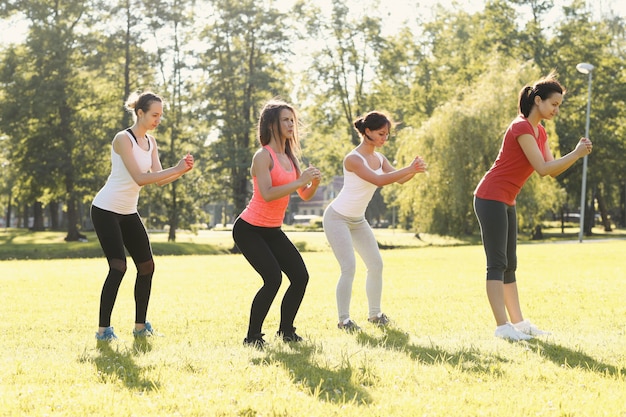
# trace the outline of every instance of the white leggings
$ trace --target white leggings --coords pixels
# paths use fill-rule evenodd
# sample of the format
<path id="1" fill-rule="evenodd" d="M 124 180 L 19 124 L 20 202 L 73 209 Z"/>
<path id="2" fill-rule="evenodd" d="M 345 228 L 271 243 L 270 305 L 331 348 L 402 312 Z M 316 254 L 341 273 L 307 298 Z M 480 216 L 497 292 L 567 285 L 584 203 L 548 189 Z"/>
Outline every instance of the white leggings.
<path id="1" fill-rule="evenodd" d="M 340 323 L 350 317 L 350 305 L 352 289 L 356 268 L 355 249 L 367 267 L 366 284 L 366 291 L 369 307 L 369 317 L 373 317 L 381 313 L 382 281 L 383 264 L 377 242 L 370 226 L 364 217 L 357 218 L 342 216 L 329 206 L 324 213 L 323 226 L 326 237 L 340 265 L 341 273 L 336 289 L 336 296 Z"/>

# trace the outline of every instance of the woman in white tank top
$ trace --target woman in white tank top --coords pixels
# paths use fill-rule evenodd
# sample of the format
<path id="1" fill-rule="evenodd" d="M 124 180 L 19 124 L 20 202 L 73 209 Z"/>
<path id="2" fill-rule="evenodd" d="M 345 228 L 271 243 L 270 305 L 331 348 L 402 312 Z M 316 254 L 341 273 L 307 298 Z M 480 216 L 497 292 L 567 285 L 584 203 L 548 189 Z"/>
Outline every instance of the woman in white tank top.
<path id="1" fill-rule="evenodd" d="M 155 138 L 146 133 L 159 125 L 163 112 L 162 98 L 154 94 L 146 92 L 139 95 L 133 93 L 126 103 L 126 109 L 132 113 L 135 121 L 132 127 L 117 133 L 112 143 L 111 156 L 111 173 L 106 183 L 94 199 L 91 209 L 91 216 L 94 227 L 109 266 L 109 270 L 103 286 L 100 299 L 99 326 L 96 339 L 100 341 L 110 341 L 118 338 L 110 325 L 111 314 L 122 279 L 126 271 L 126 249 L 132 258 L 137 269 L 137 275 L 134 293 L 136 306 L 133 336 L 138 337 L 152 336 L 152 327 L 146 319 L 154 267 L 152 252 L 147 232 L 137 211 L 139 192 L 144 185 L 152 184 L 165 185 L 175 180 L 193 168 L 194 162 L 193 156 L 188 154 L 174 167 L 163 169 L 160 162 Z"/>
<path id="2" fill-rule="evenodd" d="M 336 290 L 339 321 L 337 327 L 349 331 L 360 330 L 350 316 L 350 301 L 356 266 L 355 251 L 360 255 L 367 267 L 366 290 L 369 306 L 368 321 L 377 325 L 387 325 L 390 319 L 381 311 L 382 283 L 382 275 L 383 263 L 373 231 L 365 218 L 365 210 L 377 188 L 394 182 L 402 184 L 413 178 L 417 172 L 426 172 L 426 163 L 418 156 L 406 167 L 396 170 L 382 154 L 375 150 L 386 144 L 391 128 L 391 122 L 387 116 L 377 111 L 373 111 L 354 121 L 354 127 L 362 137 L 361 143 L 345 157 L 343 162 L 344 184 L 341 191 L 325 210 L 323 221 L 324 230 L 328 241 L 340 265 L 341 273 Z"/>

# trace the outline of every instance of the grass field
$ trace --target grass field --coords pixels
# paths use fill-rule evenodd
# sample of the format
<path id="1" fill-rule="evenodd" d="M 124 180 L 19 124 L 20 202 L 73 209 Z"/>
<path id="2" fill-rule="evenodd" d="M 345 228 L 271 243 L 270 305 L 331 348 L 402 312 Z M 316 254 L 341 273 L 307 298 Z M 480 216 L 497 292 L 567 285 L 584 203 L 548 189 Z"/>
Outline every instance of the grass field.
<path id="1" fill-rule="evenodd" d="M 32 232 L 27 229 L 0 229 L 0 260 L 37 259 L 102 258 L 102 252 L 94 231 L 83 231 L 87 238 L 87 242 L 64 242 L 65 232 L 54 231 Z M 212 255 L 230 252 L 234 245 L 230 230 L 213 230 L 200 230 L 195 233 L 183 230 L 177 231 L 176 242 L 168 242 L 168 233 L 161 231 L 151 231 L 150 236 L 154 253 L 158 256 L 169 255 Z M 412 232 L 396 229 L 374 229 L 379 245 L 384 248 L 418 248 L 430 246 L 451 246 L 480 244 L 480 235 L 467 236 L 462 239 L 425 234 L 416 235 Z M 305 252 L 330 250 L 322 230 L 308 230 L 300 227 L 286 226 L 284 230 L 300 250 Z M 578 240 L 578 226 L 570 224 L 562 231 L 557 221 L 544 224 L 544 239 L 535 243 Z M 626 229 L 615 228 L 610 232 L 606 232 L 600 227 L 594 227 L 592 236 L 585 237 L 585 241 L 594 240 L 626 238 Z M 529 233 L 520 232 L 519 237 L 520 241 L 529 241 Z"/>
<path id="2" fill-rule="evenodd" d="M 95 339 L 99 293 L 106 270 L 105 259 L 17 260 L 0 262 L 0 416 L 356 416 L 626 416 L 626 283 L 624 279 L 626 240 L 573 243 L 525 244 L 519 246 L 520 295 L 526 316 L 553 335 L 527 342 L 510 343 L 493 337 L 494 324 L 484 293 L 484 254 L 478 245 L 383 250 L 385 265 L 384 310 L 395 322 L 386 332 L 367 324 L 363 269 L 360 263 L 352 299 L 352 316 L 364 329 L 360 334 L 349 335 L 337 330 L 334 291 L 339 268 L 328 249 L 303 253 L 312 277 L 295 326 L 307 342 L 291 346 L 274 339 L 285 282 L 263 328 L 272 344 L 263 352 L 242 346 L 251 300 L 261 281 L 241 255 L 157 256 L 149 319 L 162 336 L 141 344 L 132 340 L 134 271 L 132 265 L 121 287 L 112 321 L 121 342 L 97 347 Z"/>

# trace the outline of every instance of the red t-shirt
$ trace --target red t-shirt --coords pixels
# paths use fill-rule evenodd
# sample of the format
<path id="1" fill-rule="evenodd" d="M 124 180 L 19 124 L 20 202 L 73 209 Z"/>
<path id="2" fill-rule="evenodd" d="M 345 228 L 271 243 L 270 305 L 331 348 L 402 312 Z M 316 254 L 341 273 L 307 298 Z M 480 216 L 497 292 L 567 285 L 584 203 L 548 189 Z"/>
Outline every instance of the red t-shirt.
<path id="1" fill-rule="evenodd" d="M 543 154 L 547 144 L 547 134 L 542 124 L 538 124 L 538 137 L 535 137 L 533 126 L 524 116 L 520 115 L 507 128 L 498 156 L 490 169 L 483 177 L 474 191 L 475 196 L 483 199 L 500 201 L 510 205 L 515 205 L 515 200 L 522 187 L 534 170 L 524 153 L 517 139 L 522 135 L 529 134 L 534 137 L 540 150 Z"/>

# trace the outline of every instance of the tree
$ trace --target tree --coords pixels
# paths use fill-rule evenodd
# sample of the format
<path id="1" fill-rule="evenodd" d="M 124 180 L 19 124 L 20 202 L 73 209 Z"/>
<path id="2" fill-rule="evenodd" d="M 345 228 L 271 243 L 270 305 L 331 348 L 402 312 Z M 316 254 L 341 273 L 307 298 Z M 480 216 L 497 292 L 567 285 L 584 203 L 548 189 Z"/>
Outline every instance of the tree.
<path id="1" fill-rule="evenodd" d="M 537 69 L 527 65 L 516 65 L 510 60 L 499 61 L 494 59 L 488 65 L 491 69 L 479 80 L 460 92 L 459 99 L 453 100 L 436 110 L 431 118 L 418 129 L 405 129 L 400 133 L 398 154 L 402 164 L 408 163 L 414 155 L 421 154 L 429 165 L 429 175 L 417 179 L 417 186 L 406 189 L 399 193 L 398 203 L 403 214 L 410 213 L 415 216 L 413 227 L 414 231 L 447 235 L 460 236 L 475 233 L 478 227 L 472 208 L 472 193 L 481 178 L 490 167 L 498 153 L 505 129 L 517 113 L 517 97 L 519 90 L 528 80 L 536 77 Z M 518 201 L 518 212 L 527 225 L 533 226 L 546 211 L 553 207 L 551 200 L 534 198 L 538 195 L 531 181 L 524 189 L 531 201 Z M 552 181 L 541 185 L 541 195 L 558 193 Z M 493 100 L 485 100 L 484 97 L 498 97 Z M 470 94 L 479 90 L 482 94 Z"/>
<path id="2" fill-rule="evenodd" d="M 31 173 L 30 177 L 23 179 L 20 189 L 22 201 L 34 201 L 37 205 L 64 195 L 66 204 L 68 228 L 66 240 L 76 240 L 80 238 L 77 206 L 81 194 L 77 187 L 77 179 L 87 161 L 77 157 L 82 154 L 84 141 L 89 139 L 79 133 L 80 110 L 85 91 L 81 77 L 79 60 L 82 56 L 77 49 L 81 37 L 79 28 L 82 21 L 89 19 L 88 13 L 93 10 L 91 2 L 71 1 L 62 4 L 31 0 L 9 2 L 11 6 L 23 11 L 31 24 L 26 44 L 28 54 L 22 55 L 18 65 L 22 71 L 19 75 L 20 81 L 24 87 L 22 98 L 29 97 L 20 104 L 28 106 L 19 116 L 19 121 L 27 126 L 23 136 L 15 138 L 13 145 L 15 165 L 22 171 Z M 36 227 L 42 223 L 35 219 Z"/>
<path id="3" fill-rule="evenodd" d="M 23 194 L 20 190 L 20 176 L 16 175 L 20 171 L 21 161 L 19 150 L 20 139 L 27 134 L 28 123 L 24 123 L 28 117 L 28 111 L 21 103 L 28 97 L 26 88 L 28 68 L 25 64 L 28 51 L 22 46 L 9 46 L 2 54 L 0 58 L 0 113 L 0 131 L 11 133 L 0 136 L 2 145 L 2 182 L 3 196 L 6 192 L 7 199 L 6 225 L 9 226 L 12 216 L 11 212 L 13 205 L 20 204 L 20 198 Z"/>
<path id="4" fill-rule="evenodd" d="M 310 114 L 316 126 L 320 127 L 323 133 L 343 131 L 355 147 L 360 141 L 360 137 L 352 127 L 353 121 L 360 115 L 369 110 L 366 101 L 368 85 L 374 78 L 377 53 L 382 49 L 383 41 L 381 34 L 381 17 L 366 14 L 350 20 L 350 8 L 342 0 L 332 0 L 332 12 L 329 20 L 319 19 L 323 14 L 316 8 L 308 9 L 301 7 L 299 12 L 307 22 L 307 31 L 306 36 L 322 43 L 321 49 L 312 53 L 305 86 L 315 103 L 315 111 Z"/>
<path id="5" fill-rule="evenodd" d="M 285 28 L 275 23 L 287 21 L 285 16 L 272 7 L 262 8 L 261 4 L 252 0 L 215 0 L 210 3 L 212 7 L 208 22 L 200 36 L 206 47 L 198 56 L 198 68 L 203 71 L 203 80 L 199 82 L 196 94 L 205 98 L 197 113 L 215 129 L 217 139 L 210 144 L 211 160 L 209 175 L 221 186 L 229 189 L 235 213 L 239 213 L 244 209 L 249 197 L 249 169 L 254 148 L 253 133 L 260 108 L 264 101 L 275 96 L 287 96 L 286 70 L 283 64 L 289 53 Z"/>
<path id="6" fill-rule="evenodd" d="M 524 52 L 523 59 L 531 59 L 541 67 L 545 66 L 545 58 L 550 55 L 547 46 L 547 40 L 544 32 L 542 29 L 542 20 L 545 15 L 553 9 L 554 5 L 554 0 L 509 0 L 512 4 L 520 6 L 529 6 L 531 11 L 532 19 L 527 22 L 519 37 L 521 47 Z"/>
<path id="7" fill-rule="evenodd" d="M 187 89 L 192 81 L 188 79 L 192 73 L 192 54 L 190 49 L 184 47 L 191 36 L 190 30 L 193 26 L 194 20 L 193 6 L 195 1 L 176 0 L 168 1 L 162 0 L 157 2 L 153 10 L 159 12 L 150 12 L 151 27 L 154 32 L 157 45 L 156 56 L 160 73 L 162 78 L 161 85 L 168 102 L 167 115 L 164 119 L 163 125 L 166 130 L 162 136 L 160 143 L 161 157 L 164 164 L 168 166 L 174 166 L 182 156 L 182 150 L 186 145 L 188 151 L 192 151 L 189 145 L 192 140 L 199 138 L 194 134 L 191 111 L 185 108 L 192 100 Z M 185 191 L 192 188 L 184 186 L 188 181 L 174 181 L 166 186 L 166 190 L 160 190 L 167 209 L 168 241 L 176 241 L 176 232 L 182 219 L 187 224 L 181 215 L 185 206 L 192 206 L 194 201 L 194 195 Z"/>
<path id="8" fill-rule="evenodd" d="M 565 19 L 557 28 L 557 35 L 550 42 L 550 49 L 555 52 L 548 61 L 550 66 L 559 69 L 561 80 L 568 90 L 561 114 L 557 120 L 556 128 L 562 149 L 572 149 L 585 132 L 586 112 L 588 92 L 588 76 L 579 73 L 574 69 L 579 62 L 588 62 L 594 64 L 589 136 L 595 144 L 594 151 L 588 158 L 587 187 L 588 193 L 585 197 L 587 215 L 584 222 L 584 230 L 587 235 L 591 234 L 595 207 L 594 200 L 598 202 L 597 206 L 601 213 L 606 230 L 611 230 L 609 219 L 609 207 L 617 207 L 625 178 L 623 161 L 621 157 L 626 149 L 626 141 L 624 137 L 624 110 L 626 106 L 626 85 L 622 82 L 626 76 L 623 57 L 616 53 L 624 43 L 624 33 L 614 30 L 619 26 L 615 20 L 593 21 L 590 13 L 581 1 L 574 1 L 571 6 L 564 8 Z M 572 169 L 560 181 L 570 194 L 580 200 L 582 169 Z"/>

